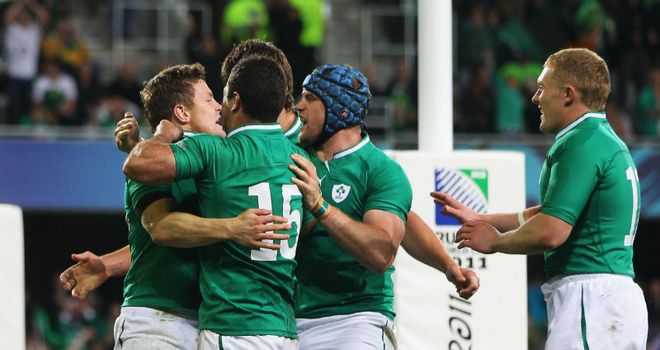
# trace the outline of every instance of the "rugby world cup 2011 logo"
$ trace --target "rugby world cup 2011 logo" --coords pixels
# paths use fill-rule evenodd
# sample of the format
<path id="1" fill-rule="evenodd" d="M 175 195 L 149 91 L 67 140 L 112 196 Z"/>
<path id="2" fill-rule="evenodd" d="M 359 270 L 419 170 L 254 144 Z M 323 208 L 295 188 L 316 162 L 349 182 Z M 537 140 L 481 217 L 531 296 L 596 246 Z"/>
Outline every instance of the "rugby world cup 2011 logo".
<path id="1" fill-rule="evenodd" d="M 486 213 L 488 210 L 488 171 L 485 169 L 453 169 L 442 167 L 435 170 L 435 190 L 441 192 L 447 193 L 467 207 L 479 213 Z M 437 226 L 460 226 L 460 223 L 454 218 L 441 213 L 443 206 L 435 205 L 435 221 Z"/>

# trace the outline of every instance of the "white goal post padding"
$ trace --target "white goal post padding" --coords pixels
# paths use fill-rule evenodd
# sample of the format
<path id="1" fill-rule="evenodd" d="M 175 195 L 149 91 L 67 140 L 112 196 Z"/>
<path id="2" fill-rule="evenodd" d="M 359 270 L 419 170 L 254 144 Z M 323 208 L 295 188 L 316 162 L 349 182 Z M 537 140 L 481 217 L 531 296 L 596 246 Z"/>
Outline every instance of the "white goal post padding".
<path id="1" fill-rule="evenodd" d="M 0 284 L 0 300 L 2 304 L 0 308 L 0 349 L 25 349 L 25 295 L 24 272 L 24 246 L 22 209 L 18 206 L 6 204 L 0 204 L 0 267 L 4 271 L 0 274 L 3 280 Z"/>
<path id="2" fill-rule="evenodd" d="M 526 257 L 522 255 L 512 255 L 500 254 L 484 255 L 467 248 L 459 249 L 454 241 L 455 233 L 461 227 L 457 223 L 447 222 L 444 216 L 439 214 L 429 192 L 439 190 L 450 193 L 467 205 L 474 205 L 473 209 L 491 212 L 516 212 L 525 207 L 525 186 L 524 155 L 516 152 L 462 151 L 439 153 L 416 151 L 392 151 L 389 155 L 400 164 L 409 177 L 413 190 L 413 209 L 428 224 L 432 227 L 451 255 L 458 263 L 475 271 L 481 279 L 481 287 L 475 296 L 468 301 L 460 299 L 443 274 L 420 263 L 413 259 L 401 249 L 395 262 L 394 285 L 397 340 L 401 350 L 450 349 L 494 349 L 527 350 L 527 298 Z"/>

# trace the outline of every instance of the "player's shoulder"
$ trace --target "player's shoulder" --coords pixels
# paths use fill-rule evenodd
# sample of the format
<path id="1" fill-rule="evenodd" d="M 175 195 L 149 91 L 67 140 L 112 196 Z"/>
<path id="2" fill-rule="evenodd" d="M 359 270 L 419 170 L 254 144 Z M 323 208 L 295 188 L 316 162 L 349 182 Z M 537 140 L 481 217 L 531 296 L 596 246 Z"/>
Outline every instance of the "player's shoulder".
<path id="1" fill-rule="evenodd" d="M 627 150 L 625 143 L 621 140 L 607 123 L 593 124 L 580 128 L 576 128 L 557 140 L 558 148 L 575 152 L 584 152 L 592 154 L 593 156 L 606 155 L 623 150 Z"/>
<path id="2" fill-rule="evenodd" d="M 292 143 L 290 143 L 290 153 L 295 153 L 299 154 L 303 156 L 307 159 L 311 159 L 310 157 L 310 153 L 311 154 L 309 149 L 301 147 L 302 146 Z"/>
<path id="3" fill-rule="evenodd" d="M 191 132 L 185 131 L 183 137 L 179 142 L 192 142 L 190 141 L 197 142 L 224 142 L 226 138 L 220 137 L 222 136 L 217 135 L 202 133 Z"/>
<path id="4" fill-rule="evenodd" d="M 370 181 L 383 182 L 388 182 L 393 181 L 397 182 L 402 181 L 408 181 L 405 172 L 398 162 L 395 161 L 379 148 L 372 144 L 361 154 L 360 160 L 363 168 Z"/>
<path id="5" fill-rule="evenodd" d="M 399 164 L 390 157 L 382 150 L 372 143 L 370 142 L 364 146 L 359 155 L 360 157 L 369 167 L 374 168 L 391 167 L 400 168 Z"/>
<path id="6" fill-rule="evenodd" d="M 175 143 L 174 144 L 184 151 L 191 147 L 198 149 L 203 149 L 207 150 L 220 148 L 221 149 L 227 147 L 227 140 L 224 138 L 217 135 L 200 133 L 196 133 L 186 132 L 183 138 Z"/>

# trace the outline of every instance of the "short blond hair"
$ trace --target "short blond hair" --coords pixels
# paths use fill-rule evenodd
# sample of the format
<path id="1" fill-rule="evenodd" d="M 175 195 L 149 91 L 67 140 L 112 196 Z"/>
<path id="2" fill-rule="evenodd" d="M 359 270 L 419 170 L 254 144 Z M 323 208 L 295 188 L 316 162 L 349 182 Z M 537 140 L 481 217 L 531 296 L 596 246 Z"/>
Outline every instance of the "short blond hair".
<path id="1" fill-rule="evenodd" d="M 609 95 L 611 87 L 609 70 L 605 61 L 597 54 L 590 50 L 582 48 L 571 48 L 558 51 L 548 57 L 543 66 L 553 70 L 552 78 L 562 84 L 573 84 L 581 95 L 582 103 L 590 109 L 600 111 L 605 110 L 607 99 Z"/>

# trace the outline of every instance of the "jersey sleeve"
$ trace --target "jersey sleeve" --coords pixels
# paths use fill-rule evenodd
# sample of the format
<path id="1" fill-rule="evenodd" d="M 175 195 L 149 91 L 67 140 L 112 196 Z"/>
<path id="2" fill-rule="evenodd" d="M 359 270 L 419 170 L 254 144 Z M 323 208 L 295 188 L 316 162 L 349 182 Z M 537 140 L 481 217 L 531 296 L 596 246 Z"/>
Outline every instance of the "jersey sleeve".
<path id="1" fill-rule="evenodd" d="M 598 178 L 598 160 L 594 158 L 594 154 L 585 146 L 568 143 L 556 151 L 550 165 L 550 172 L 547 190 L 542 202 L 542 212 L 560 219 L 574 226 L 591 195 L 596 185 Z"/>
<path id="2" fill-rule="evenodd" d="M 176 180 L 191 178 L 195 177 L 211 167 L 217 160 L 218 150 L 221 142 L 221 138 L 213 135 L 197 134 L 170 145 L 175 157 L 176 167 Z"/>
<path id="3" fill-rule="evenodd" d="M 411 208 L 412 196 L 412 189 L 408 179 L 402 168 L 395 162 L 389 158 L 379 167 L 369 174 L 367 196 L 365 207 L 365 212 L 376 209 L 392 213 L 400 217 L 404 223 L 407 221 L 407 215 Z"/>
<path id="4" fill-rule="evenodd" d="M 130 199 L 133 204 L 135 212 L 138 218 L 140 218 L 144 210 L 151 204 L 159 199 L 168 198 L 172 198 L 171 189 L 171 184 L 153 185 L 145 185 L 129 180 L 127 182 L 127 188 Z"/>

